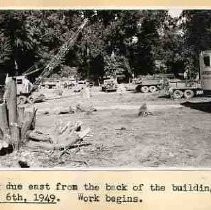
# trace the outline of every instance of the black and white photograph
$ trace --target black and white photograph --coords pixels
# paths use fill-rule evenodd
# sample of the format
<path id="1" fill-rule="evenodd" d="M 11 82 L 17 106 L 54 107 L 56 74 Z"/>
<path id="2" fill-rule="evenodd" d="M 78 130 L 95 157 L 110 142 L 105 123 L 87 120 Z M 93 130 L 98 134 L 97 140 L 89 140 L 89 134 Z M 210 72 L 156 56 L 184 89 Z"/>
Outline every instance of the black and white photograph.
<path id="1" fill-rule="evenodd" d="M 138 168 L 211 168 L 211 25 L 211 10 L 164 9 L 130 10 L 78 10 L 0 10 L 0 168 L 7 168 Z"/>

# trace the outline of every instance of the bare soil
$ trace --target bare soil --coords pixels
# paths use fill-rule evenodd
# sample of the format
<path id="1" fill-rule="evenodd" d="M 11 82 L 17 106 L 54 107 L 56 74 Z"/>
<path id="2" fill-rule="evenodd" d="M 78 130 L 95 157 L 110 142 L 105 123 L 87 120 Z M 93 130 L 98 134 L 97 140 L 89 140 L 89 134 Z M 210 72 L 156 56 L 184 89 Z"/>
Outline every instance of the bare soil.
<path id="1" fill-rule="evenodd" d="M 148 167 L 211 167 L 211 98 L 197 97 L 191 100 L 187 101 L 183 99 L 179 100 L 172 100 L 164 96 L 162 92 L 150 94 L 127 92 L 123 94 L 116 93 L 106 93 L 102 92 L 97 88 L 92 88 L 92 97 L 88 99 L 83 98 L 81 93 L 74 93 L 70 90 L 65 90 L 62 96 L 58 96 L 54 90 L 40 90 L 49 98 L 45 102 L 34 104 L 38 109 L 36 128 L 41 131 L 52 134 L 56 123 L 60 120 L 64 122 L 69 121 L 75 122 L 82 121 L 84 128 L 90 127 L 92 131 L 92 136 L 85 138 L 84 142 L 89 143 L 85 146 L 65 151 L 26 151 L 22 148 L 28 162 L 31 167 L 63 167 L 67 168 L 74 167 L 125 167 L 130 168 L 135 167 L 139 168 Z M 79 112 L 72 114 L 68 114 L 58 115 L 54 114 L 44 115 L 41 111 L 62 107 L 73 106 L 79 103 L 92 105 L 98 110 L 92 113 L 84 112 Z M 16 167 L 17 158 L 15 153 L 0 157 L 2 167 Z M 153 114 L 145 117 L 138 117 L 138 112 L 139 108 L 143 103 L 147 104 L 148 111 Z"/>

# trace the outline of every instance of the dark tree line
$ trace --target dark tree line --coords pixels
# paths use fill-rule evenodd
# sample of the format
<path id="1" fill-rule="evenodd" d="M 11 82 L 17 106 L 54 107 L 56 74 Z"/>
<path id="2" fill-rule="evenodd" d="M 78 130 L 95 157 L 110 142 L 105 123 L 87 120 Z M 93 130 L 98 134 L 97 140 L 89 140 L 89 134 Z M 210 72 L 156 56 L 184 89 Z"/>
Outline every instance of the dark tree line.
<path id="1" fill-rule="evenodd" d="M 133 74 L 135 75 L 162 73 L 174 73 L 176 76 L 179 72 L 183 72 L 186 68 L 190 69 L 193 74 L 199 70 L 198 58 L 201 50 L 211 49 L 211 11 L 201 10 L 188 10 L 184 11 L 179 18 L 173 18 L 164 10 L 136 10 L 126 11 L 115 10 L 85 11 L 73 10 L 75 11 L 61 10 L 31 11 L 0 11 L 0 77 L 6 73 L 13 75 L 20 75 L 30 67 L 38 62 L 40 66 L 45 65 L 52 58 L 59 48 L 75 31 L 85 17 L 89 17 L 89 22 L 80 35 L 77 41 L 59 67 L 55 71 L 62 76 L 67 75 L 72 73 L 72 67 L 77 67 L 78 73 L 82 77 L 96 80 L 106 75 L 110 75 L 123 74 L 128 76 Z"/>

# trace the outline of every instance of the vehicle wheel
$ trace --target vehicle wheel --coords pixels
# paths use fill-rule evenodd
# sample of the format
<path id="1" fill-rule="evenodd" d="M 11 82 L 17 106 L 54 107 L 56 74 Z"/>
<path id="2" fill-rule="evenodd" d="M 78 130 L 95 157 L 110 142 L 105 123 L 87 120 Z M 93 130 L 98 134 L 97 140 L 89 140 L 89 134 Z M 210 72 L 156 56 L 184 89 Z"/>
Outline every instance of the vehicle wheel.
<path id="1" fill-rule="evenodd" d="M 21 104 L 21 105 L 26 103 L 27 99 L 25 96 L 19 96 L 17 99 L 17 104 Z"/>
<path id="2" fill-rule="evenodd" d="M 150 92 L 153 93 L 157 91 L 157 87 L 155 86 L 150 86 L 149 89 Z"/>
<path id="3" fill-rule="evenodd" d="M 184 96 L 186 99 L 190 99 L 190 98 L 194 97 L 194 91 L 192 90 L 185 90 L 184 92 Z"/>
<path id="4" fill-rule="evenodd" d="M 145 93 L 149 92 L 149 88 L 146 86 L 142 86 L 141 88 L 141 92 Z"/>
<path id="5" fill-rule="evenodd" d="M 157 85 L 157 87 L 156 88 L 160 90 L 163 89 L 164 86 L 162 85 Z"/>
<path id="6" fill-rule="evenodd" d="M 173 93 L 173 98 L 175 99 L 179 99 L 183 97 L 183 92 L 179 90 L 175 90 Z"/>
<path id="7" fill-rule="evenodd" d="M 137 87 L 136 85 L 135 91 L 137 92 L 141 92 L 141 86 L 139 84 Z"/>
<path id="8" fill-rule="evenodd" d="M 27 99 L 27 100 L 30 104 L 34 103 L 34 97 L 33 96 L 29 96 Z"/>

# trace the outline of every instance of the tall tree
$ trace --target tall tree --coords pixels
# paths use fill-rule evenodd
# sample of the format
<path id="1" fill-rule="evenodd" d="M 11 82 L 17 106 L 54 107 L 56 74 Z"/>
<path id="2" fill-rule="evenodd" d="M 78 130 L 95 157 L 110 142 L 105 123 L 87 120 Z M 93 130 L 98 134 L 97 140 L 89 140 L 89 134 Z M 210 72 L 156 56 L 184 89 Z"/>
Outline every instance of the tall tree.
<path id="1" fill-rule="evenodd" d="M 186 53 L 187 61 L 186 65 L 190 70 L 193 74 L 199 72 L 199 55 L 201 51 L 211 49 L 211 11 L 209 10 L 184 10 L 183 13 L 183 27 L 185 34 L 185 39 Z"/>

